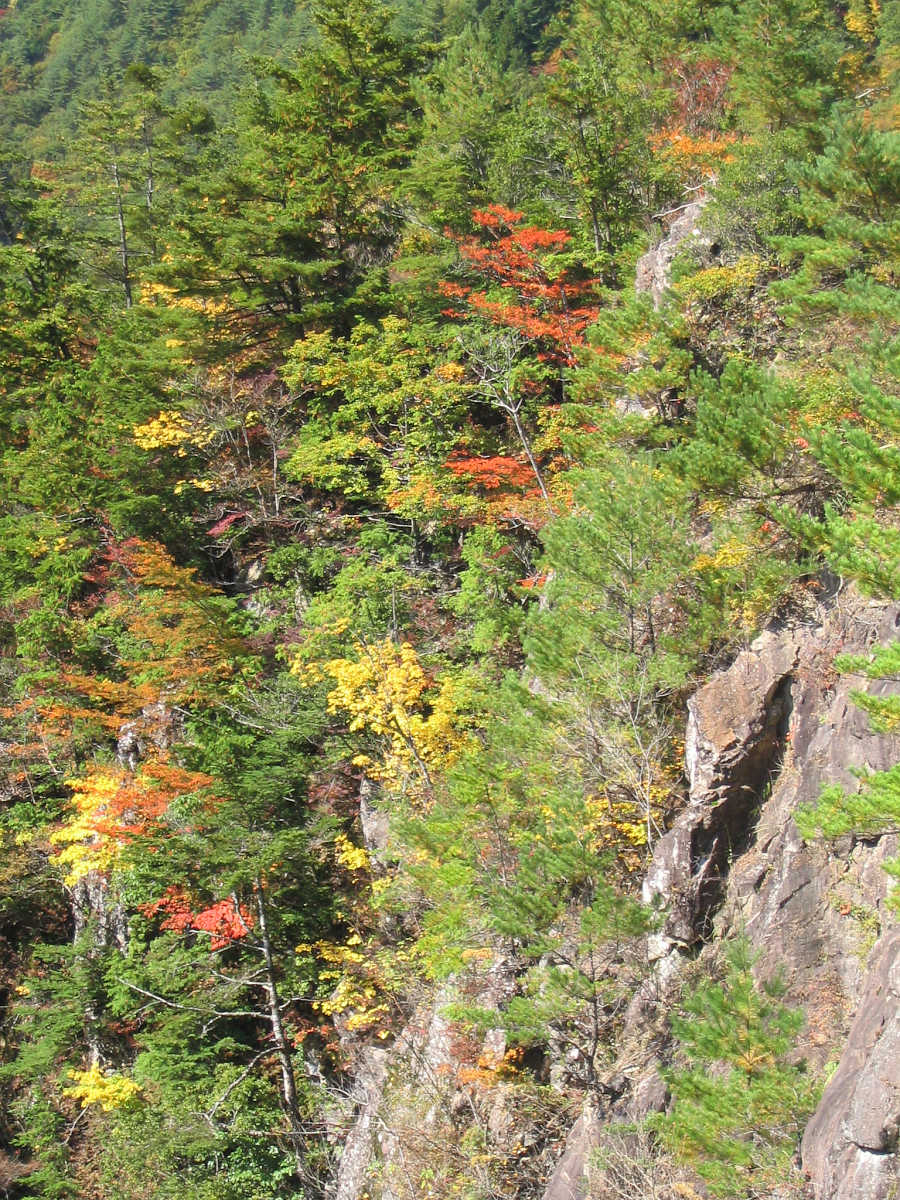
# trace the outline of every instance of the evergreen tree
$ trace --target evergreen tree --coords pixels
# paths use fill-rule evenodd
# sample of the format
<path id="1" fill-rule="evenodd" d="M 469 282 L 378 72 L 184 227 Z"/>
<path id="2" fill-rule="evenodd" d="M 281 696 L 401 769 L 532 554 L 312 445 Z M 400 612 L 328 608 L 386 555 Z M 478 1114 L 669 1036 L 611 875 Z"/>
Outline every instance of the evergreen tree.
<path id="1" fill-rule="evenodd" d="M 288 69 L 272 59 L 255 61 L 253 86 L 237 128 L 219 142 L 215 161 L 183 189 L 188 203 L 174 232 L 169 264 L 164 274 L 181 293 L 209 299 L 223 307 L 231 343 L 284 343 L 313 328 L 334 327 L 346 333 L 354 317 L 378 310 L 380 286 L 396 235 L 396 220 L 384 195 L 389 178 L 406 160 L 415 141 L 416 104 L 411 83 L 428 58 L 424 48 L 401 43 L 391 31 L 391 11 L 373 3 L 348 15 L 340 5 L 323 5 L 315 11 L 319 40 Z"/>
<path id="2" fill-rule="evenodd" d="M 655 107 L 647 80 L 630 68 L 630 56 L 600 34 L 583 25 L 563 50 L 555 73 L 550 77 L 545 95 L 556 144 L 570 189 L 576 195 L 581 217 L 589 227 L 595 255 L 611 257 L 634 231 L 639 213 L 650 197 L 652 161 L 648 141 Z"/>
<path id="3" fill-rule="evenodd" d="M 559 755 L 578 767 L 587 793 L 599 796 L 631 846 L 650 846 L 659 834 L 661 818 L 677 787 L 669 762 L 672 702 L 689 679 L 692 641 L 679 600 L 680 584 L 692 559 L 686 494 L 660 477 L 649 461 L 626 462 L 611 456 L 604 464 L 583 472 L 574 513 L 551 523 L 544 534 L 548 575 L 542 608 L 534 614 L 524 640 L 528 669 L 559 707 L 553 722 L 559 733 Z"/>
<path id="4" fill-rule="evenodd" d="M 746 940 L 739 938 L 726 947 L 724 979 L 702 983 L 684 997 L 682 1014 L 672 1020 L 672 1026 L 688 1065 L 665 1073 L 672 1096 L 671 1112 L 651 1120 L 652 1127 L 676 1158 L 691 1165 L 705 1181 L 712 1195 L 736 1199 L 785 1182 L 804 1121 L 814 1108 L 817 1090 L 800 1064 L 787 1062 L 803 1016 L 780 1002 L 782 991 L 777 982 L 758 986 L 752 975 L 753 958 Z"/>
<path id="5" fill-rule="evenodd" d="M 445 223 L 456 229 L 465 228 L 472 209 L 497 201 L 513 203 L 515 198 L 496 190 L 498 161 L 503 159 L 505 134 L 515 111 L 516 97 L 531 88 L 526 76 L 499 69 L 492 44 L 482 25 L 469 25 L 455 39 L 421 84 L 422 124 L 421 141 L 402 181 L 423 221 L 441 231 Z"/>
<path id="6" fill-rule="evenodd" d="M 718 42 L 723 48 L 726 59 L 736 65 L 731 88 L 747 127 L 777 130 L 799 124 L 813 140 L 817 135 L 816 126 L 831 101 L 838 97 L 841 60 L 848 43 L 837 7 L 814 0 L 743 0 L 738 5 L 717 7 L 713 19 Z"/>

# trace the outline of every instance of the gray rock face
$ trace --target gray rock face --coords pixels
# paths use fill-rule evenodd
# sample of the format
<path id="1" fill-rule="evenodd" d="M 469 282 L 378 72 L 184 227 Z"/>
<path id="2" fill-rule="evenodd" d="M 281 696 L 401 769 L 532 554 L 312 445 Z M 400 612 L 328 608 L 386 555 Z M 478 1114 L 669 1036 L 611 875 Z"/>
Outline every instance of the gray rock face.
<path id="1" fill-rule="evenodd" d="M 815 1200 L 891 1200 L 900 1190 L 900 1160 L 897 1153 L 900 1140 L 900 931 L 894 929 L 882 938 L 870 961 L 862 999 L 838 1067 L 827 1086 L 818 1107 L 805 1132 L 801 1150 L 803 1164 L 813 1180 Z"/>
<path id="2" fill-rule="evenodd" d="M 410 1197 L 407 1160 L 419 1140 L 436 1145 L 448 1135 L 448 1123 L 465 1122 L 467 1112 L 475 1110 L 459 1069 L 481 1062 L 494 1067 L 502 1061 L 507 1044 L 501 1028 L 488 1029 L 482 1039 L 462 1048 L 458 1028 L 445 1014 L 446 1007 L 461 998 L 460 981 L 452 978 L 418 1006 L 390 1049 L 363 1046 L 355 1055 L 353 1095 L 347 1121 L 348 1131 L 337 1169 L 333 1200 L 361 1200 L 365 1195 L 387 1200 Z M 508 964 L 499 960 L 479 981 L 479 991 L 469 998 L 485 1009 L 499 1009 L 514 992 L 514 979 Z M 492 1134 L 501 1140 L 510 1133 L 514 1119 L 499 1088 L 486 1122 Z M 353 1055 L 355 1044 L 352 1035 L 345 1037 L 345 1048 Z M 466 1050 L 473 1056 L 464 1061 Z"/>
<path id="3" fill-rule="evenodd" d="M 669 912 L 662 933 L 655 937 L 652 956 L 658 960 L 703 938 L 707 917 L 721 898 L 730 860 L 746 839 L 748 829 L 774 774 L 780 771 L 788 737 L 792 703 L 792 683 L 805 635 L 801 630 L 783 634 L 765 633 L 726 670 L 715 676 L 690 699 L 685 748 L 686 769 L 690 782 L 690 804 L 658 844 L 642 888 L 645 902 L 659 901 Z"/>
<path id="4" fill-rule="evenodd" d="M 359 1105 L 356 1118 L 347 1136 L 341 1156 L 334 1200 L 357 1200 L 364 1191 L 376 1145 L 376 1122 L 387 1078 L 387 1053 L 371 1046 L 365 1050 L 355 1076 L 356 1096 Z"/>
<path id="5" fill-rule="evenodd" d="M 635 285 L 637 293 L 650 293 L 655 309 L 660 307 L 663 296 L 669 285 L 672 261 L 687 238 L 699 238 L 698 221 L 707 199 L 701 194 L 696 199 L 685 205 L 670 224 L 668 233 L 659 244 L 640 258 L 637 264 Z"/>
<path id="6" fill-rule="evenodd" d="M 391 1184 L 394 1164 L 403 1160 L 404 1148 L 390 1121 L 384 1121 L 384 1113 L 390 1106 L 387 1096 L 392 1074 L 402 1076 L 404 1081 L 431 1096 L 446 1090 L 446 1080 L 454 1066 L 449 1024 L 439 1011 L 454 997 L 446 988 L 416 1011 L 390 1051 L 364 1046 L 356 1052 L 353 1073 L 354 1084 L 349 1126 L 336 1173 L 334 1200 L 357 1200 L 373 1191 L 372 1169 L 376 1162 L 381 1165 L 378 1200 L 392 1200 L 394 1194 Z M 355 1048 L 353 1036 L 346 1034 L 344 1047 L 352 1054 Z"/>
<path id="7" fill-rule="evenodd" d="M 888 1200 L 899 1185 L 897 1143 L 900 1126 L 900 934 L 892 928 L 875 944 L 887 918 L 885 860 L 897 854 L 897 835 L 828 844 L 802 840 L 792 818 L 799 806 L 814 802 L 828 783 L 855 789 L 854 768 L 885 769 L 896 759 L 896 739 L 874 733 L 849 695 L 860 680 L 839 676 L 832 667 L 835 653 L 859 651 L 896 637 L 900 615 L 895 607 L 857 603 L 823 612 L 816 623 L 764 634 L 697 692 L 690 702 L 685 761 L 691 784 L 690 804 L 657 846 L 645 885 L 645 897 L 663 902 L 670 915 L 652 947 L 661 995 L 679 974 L 682 948 L 721 932 L 743 930 L 759 954 L 756 970 L 761 978 L 783 977 L 788 1002 L 803 1009 L 807 1020 L 796 1051 L 817 1070 L 841 1051 L 840 1063 L 803 1138 L 803 1160 L 816 1200 Z"/>
<path id="8" fill-rule="evenodd" d="M 134 771 L 152 747 L 164 752 L 183 736 L 183 720 L 177 713 L 162 702 L 157 702 L 144 707 L 138 717 L 121 725 L 118 732 L 116 754 L 119 766 Z"/>
<path id="9" fill-rule="evenodd" d="M 566 1144 L 565 1149 L 543 1195 L 543 1200 L 586 1200 L 588 1193 L 587 1169 L 592 1152 L 596 1150 L 601 1140 L 601 1126 L 597 1116 L 593 1111 L 586 1109 L 573 1127 Z"/>
<path id="10" fill-rule="evenodd" d="M 381 863 L 386 857 L 390 835 L 388 814 L 384 810 L 377 808 L 373 800 L 374 787 L 368 778 L 362 778 L 359 791 L 359 813 L 364 845 L 376 862 Z"/>

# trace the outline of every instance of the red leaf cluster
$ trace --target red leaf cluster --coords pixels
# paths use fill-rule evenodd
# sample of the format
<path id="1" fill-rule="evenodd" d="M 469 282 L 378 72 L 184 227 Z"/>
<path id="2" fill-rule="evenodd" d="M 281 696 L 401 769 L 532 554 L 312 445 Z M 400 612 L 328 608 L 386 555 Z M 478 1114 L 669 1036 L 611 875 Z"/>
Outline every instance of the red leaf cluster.
<path id="1" fill-rule="evenodd" d="M 466 456 L 457 450 L 443 465 L 455 475 L 466 477 L 474 484 L 486 490 L 494 490 L 502 488 L 534 488 L 534 476 L 531 467 L 515 458 L 507 456 Z"/>
<path id="2" fill-rule="evenodd" d="M 220 950 L 247 936 L 252 928 L 252 917 L 242 904 L 236 906 L 232 897 L 222 900 L 199 912 L 194 912 L 187 894 L 178 888 L 170 887 L 158 901 L 141 906 L 141 910 L 148 918 L 165 912 L 165 918 L 161 923 L 161 928 L 178 932 L 198 932 L 211 934 L 210 951 Z"/>
<path id="3" fill-rule="evenodd" d="M 228 530 L 234 523 L 250 515 L 247 511 L 241 511 L 228 514 L 212 526 L 208 531 L 208 537 L 217 537 Z"/>
<path id="4" fill-rule="evenodd" d="M 459 238 L 451 234 L 464 261 L 486 278 L 512 293 L 509 302 L 501 303 L 472 288 L 449 282 L 440 284 L 441 295 L 468 303 L 468 312 L 452 309 L 446 310 L 447 315 L 458 317 L 478 313 L 495 325 L 518 330 L 538 346 L 538 358 L 565 366 L 574 365 L 576 349 L 585 344 L 584 331 L 598 316 L 599 304 L 586 302 L 597 288 L 596 279 L 576 279 L 568 269 L 553 271 L 540 256 L 564 251 L 572 238 L 564 231 L 550 231 L 522 224 L 523 214 L 492 204 L 487 210 L 473 212 L 473 222 L 487 234 L 487 242 L 478 237 Z"/>

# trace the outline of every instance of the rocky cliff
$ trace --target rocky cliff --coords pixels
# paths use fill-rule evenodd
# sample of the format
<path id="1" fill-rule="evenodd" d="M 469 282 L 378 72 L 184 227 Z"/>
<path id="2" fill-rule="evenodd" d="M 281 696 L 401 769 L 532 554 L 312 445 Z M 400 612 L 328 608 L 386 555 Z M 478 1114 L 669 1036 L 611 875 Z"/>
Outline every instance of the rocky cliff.
<path id="1" fill-rule="evenodd" d="M 406 1200 L 420 1194 L 409 1164 L 427 1162 L 421 1178 L 445 1171 L 444 1185 L 471 1185 L 472 1193 L 552 1200 L 698 1200 L 707 1194 L 701 1182 L 661 1160 L 639 1122 L 670 1104 L 662 1072 L 672 1057 L 668 1017 L 689 974 L 702 975 L 731 936 L 745 935 L 757 956 L 754 969 L 759 984 L 781 979 L 787 1003 L 805 1015 L 794 1053 L 823 1084 L 821 1099 L 796 1151 L 804 1182 L 767 1195 L 764 1200 L 896 1200 L 900 1189 L 900 934 L 886 904 L 889 880 L 882 866 L 899 851 L 900 831 L 830 843 L 801 838 L 793 816 L 831 783 L 855 791 L 858 769 L 884 770 L 897 759 L 896 737 L 876 734 L 850 696 L 861 680 L 838 674 L 834 657 L 892 642 L 900 630 L 900 607 L 866 601 L 833 576 L 810 582 L 804 601 L 791 618 L 774 622 L 688 699 L 685 738 L 686 805 L 655 846 L 642 884 L 643 898 L 662 912 L 662 925 L 645 941 L 646 976 L 630 1003 L 613 1058 L 596 1096 L 579 1106 L 528 1107 L 497 1071 L 507 1047 L 499 1025 L 482 1039 L 466 1040 L 443 1015 L 454 989 L 422 998 L 405 1032 L 390 1051 L 369 1049 L 358 1057 L 349 1115 L 353 1123 L 339 1172 L 336 1200 Z M 702 191 L 672 213 L 666 234 L 637 264 L 635 287 L 659 308 L 670 283 L 672 262 L 688 242 L 709 255 L 699 220 L 708 196 Z M 511 1191 L 478 1190 L 477 1157 L 455 1151 L 468 1140 L 509 1162 Z M 500 965 L 478 983 L 480 1004 L 500 1010 L 515 989 L 515 977 Z M 561 1047 L 547 1046 L 536 1062 L 539 1080 L 566 1093 L 567 1063 Z M 387 819 L 362 795 L 361 818 L 367 845 L 377 858 L 388 843 Z M 469 1086 L 486 1067 L 492 1079 Z M 898 690 L 899 681 L 870 686 Z"/>
<path id="2" fill-rule="evenodd" d="M 863 651 L 897 636 L 900 609 L 835 594 L 805 620 L 768 630 L 690 698 L 685 764 L 691 786 L 688 805 L 656 847 L 644 884 L 645 898 L 659 902 L 667 915 L 661 931 L 651 937 L 652 982 L 633 1002 L 623 1040 L 625 1052 L 615 1074 L 627 1084 L 607 1112 L 579 1122 L 545 1200 L 567 1200 L 608 1193 L 602 1172 L 588 1180 L 585 1140 L 601 1147 L 614 1121 L 641 1119 L 651 1107 L 664 1107 L 667 1096 L 658 1071 L 666 1051 L 659 1041 L 659 1010 L 677 994 L 684 969 L 697 955 L 711 957 L 724 937 L 743 932 L 758 955 L 755 969 L 761 981 L 782 977 L 788 1002 L 804 1011 L 805 1023 L 795 1053 L 829 1081 L 797 1151 L 814 1200 L 891 1200 L 900 1185 L 898 1134 L 900 1127 L 900 938 L 885 906 L 889 880 L 882 867 L 898 850 L 897 832 L 867 839 L 846 838 L 836 844 L 803 841 L 792 818 L 800 806 L 814 802 L 825 784 L 856 788 L 855 768 L 884 769 L 896 758 L 896 738 L 873 733 L 849 695 L 860 681 L 838 675 L 832 664 L 836 653 Z"/>
<path id="3" fill-rule="evenodd" d="M 403 1163 L 418 1142 L 450 1144 L 475 1129 L 496 1147 L 507 1142 L 535 1150 L 527 1165 L 533 1181 L 519 1193 L 549 1200 L 623 1200 L 701 1196 L 703 1185 L 660 1173 L 632 1144 L 623 1152 L 620 1125 L 665 1108 L 669 1098 L 660 1071 L 668 1057 L 667 1012 L 680 993 L 684 975 L 715 955 L 724 938 L 744 933 L 758 954 L 755 970 L 761 983 L 780 975 L 788 1003 L 804 1012 L 805 1024 L 794 1051 L 827 1084 L 797 1151 L 811 1200 L 889 1200 L 897 1195 L 900 1116 L 900 936 L 885 907 L 889 881 L 882 864 L 898 850 L 898 834 L 839 842 L 803 841 L 792 818 L 800 806 L 813 802 L 827 783 L 856 787 L 855 768 L 884 769 L 896 756 L 895 739 L 874 733 L 849 695 L 859 682 L 834 670 L 835 654 L 861 651 L 897 636 L 900 608 L 869 603 L 835 588 L 793 620 L 773 625 L 698 690 L 689 700 L 686 739 L 687 805 L 656 846 L 644 880 L 644 895 L 665 913 L 661 927 L 648 939 L 649 975 L 632 1000 L 620 1039 L 618 1060 L 602 1082 L 606 1103 L 590 1102 L 578 1116 L 561 1150 L 561 1130 L 521 1111 L 512 1088 L 498 1076 L 488 1090 L 465 1087 L 491 1057 L 502 1060 L 506 1047 L 500 1031 L 467 1043 L 442 1016 L 450 994 L 425 999 L 393 1052 L 373 1051 L 358 1064 L 355 1125 L 346 1147 L 337 1195 L 343 1200 L 399 1200 L 411 1194 Z M 481 1002 L 501 1009 L 514 983 L 498 969 L 482 983 Z M 543 1063 L 546 1078 L 563 1080 L 564 1064 Z M 472 1172 L 463 1158 L 448 1171 Z"/>

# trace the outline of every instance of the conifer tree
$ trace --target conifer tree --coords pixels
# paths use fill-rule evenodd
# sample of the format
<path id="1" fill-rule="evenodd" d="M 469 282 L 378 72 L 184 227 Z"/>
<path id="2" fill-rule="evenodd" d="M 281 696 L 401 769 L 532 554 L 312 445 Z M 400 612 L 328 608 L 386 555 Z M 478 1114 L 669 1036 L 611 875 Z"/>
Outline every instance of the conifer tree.
<path id="1" fill-rule="evenodd" d="M 335 327 L 346 334 L 354 317 L 378 311 L 379 269 L 385 267 L 396 235 L 396 220 L 384 198 L 389 177 L 406 162 L 415 140 L 416 104 L 411 82 L 427 61 L 426 49 L 400 41 L 392 32 L 390 10 L 372 2 L 348 15 L 342 5 L 327 2 L 314 9 L 319 41 L 301 51 L 293 68 L 272 59 L 255 60 L 253 84 L 237 126 L 219 141 L 213 161 L 182 189 L 186 204 L 174 235 L 167 275 L 179 292 L 226 303 L 230 338 L 240 343 L 284 342 L 315 328 Z"/>
<path id="2" fill-rule="evenodd" d="M 730 88 L 748 126 L 773 130 L 799 124 L 813 140 L 817 137 L 816 125 L 829 104 L 838 94 L 841 57 L 848 43 L 836 7 L 813 0 L 744 0 L 736 6 L 721 5 L 712 16 L 717 38 L 728 60 L 736 65 Z"/>
<path id="3" fill-rule="evenodd" d="M 672 1027 L 689 1065 L 665 1073 L 673 1103 L 668 1113 L 650 1121 L 665 1146 L 681 1161 L 690 1164 L 705 1181 L 712 1195 L 735 1200 L 784 1183 L 805 1119 L 814 1107 L 817 1089 L 800 1064 L 786 1061 L 802 1022 L 802 1015 L 781 1003 L 778 982 L 759 986 L 752 975 L 753 958 L 747 940 L 739 937 L 726 947 L 723 980 L 703 982 L 683 998 L 683 1014 L 672 1019 Z"/>
<path id="4" fill-rule="evenodd" d="M 669 483 L 647 460 L 628 461 L 612 453 L 603 464 L 583 471 L 574 512 L 551 523 L 544 533 L 548 579 L 541 608 L 535 613 L 523 639 L 528 669 L 559 707 L 553 724 L 559 731 L 559 755 L 578 767 L 586 792 L 604 797 L 612 819 L 631 831 L 632 844 L 648 846 L 658 837 L 660 816 L 671 799 L 675 780 L 668 761 L 672 726 L 669 706 L 688 679 L 692 663 L 688 615 L 680 606 L 680 586 L 692 558 L 686 492 L 676 483 Z"/>
<path id="5" fill-rule="evenodd" d="M 650 185 L 649 172 L 652 164 L 648 141 L 654 105 L 647 95 L 646 82 L 628 73 L 627 68 L 603 38 L 590 38 L 585 29 L 562 55 L 557 72 L 551 77 L 545 95 L 558 142 L 559 152 L 583 219 L 589 224 L 594 253 L 605 264 L 632 233 Z"/>

